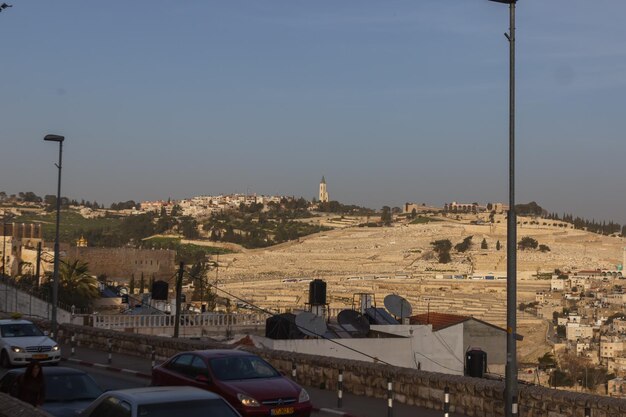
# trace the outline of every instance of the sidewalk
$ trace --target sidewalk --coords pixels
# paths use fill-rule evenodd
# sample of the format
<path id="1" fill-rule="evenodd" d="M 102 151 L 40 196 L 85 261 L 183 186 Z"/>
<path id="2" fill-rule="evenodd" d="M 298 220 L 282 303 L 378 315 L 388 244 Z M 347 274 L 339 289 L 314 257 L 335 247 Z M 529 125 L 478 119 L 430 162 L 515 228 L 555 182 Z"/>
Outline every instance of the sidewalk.
<path id="1" fill-rule="evenodd" d="M 383 417 L 388 415 L 387 399 L 374 398 L 359 396 L 344 392 L 343 395 L 342 408 L 337 407 L 337 392 L 310 387 L 304 387 L 310 395 L 314 408 L 324 415 L 351 417 Z M 70 345 L 62 345 L 62 352 L 63 360 L 85 366 L 94 367 L 114 372 L 119 372 L 140 378 L 151 379 L 151 358 L 111 353 L 111 364 L 107 362 L 109 353 L 79 346 L 75 348 L 75 353 L 72 357 Z M 393 417 L 443 417 L 443 411 L 411 406 L 393 402 Z M 449 414 L 453 417 L 463 417 L 456 414 Z"/>

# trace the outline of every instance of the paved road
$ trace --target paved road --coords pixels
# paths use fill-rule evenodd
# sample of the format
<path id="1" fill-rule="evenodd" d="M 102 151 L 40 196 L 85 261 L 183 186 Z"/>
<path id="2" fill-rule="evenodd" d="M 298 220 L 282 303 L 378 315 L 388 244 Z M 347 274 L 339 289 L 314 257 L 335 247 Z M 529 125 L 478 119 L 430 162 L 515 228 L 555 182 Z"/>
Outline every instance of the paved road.
<path id="1" fill-rule="evenodd" d="M 151 370 L 151 362 L 149 358 L 117 354 L 112 354 L 112 364 L 107 364 L 108 354 L 104 352 L 77 346 L 75 355 L 70 357 L 70 346 L 62 346 L 62 350 L 65 366 L 79 367 L 88 372 L 106 389 L 112 389 L 116 387 L 125 388 L 132 386 L 141 386 L 149 384 L 149 377 Z M 325 416 L 384 417 L 388 415 L 387 400 L 354 395 L 344 392 L 342 409 L 337 408 L 337 396 L 336 392 L 309 387 L 305 387 L 309 393 L 314 407 L 319 410 L 312 415 L 321 417 Z M 440 410 L 434 410 L 400 404 L 394 401 L 393 410 L 393 417 L 442 417 L 444 413 Z M 451 414 L 452 417 L 464 417 L 457 414 Z M 126 386 L 123 384 L 140 384 Z"/>

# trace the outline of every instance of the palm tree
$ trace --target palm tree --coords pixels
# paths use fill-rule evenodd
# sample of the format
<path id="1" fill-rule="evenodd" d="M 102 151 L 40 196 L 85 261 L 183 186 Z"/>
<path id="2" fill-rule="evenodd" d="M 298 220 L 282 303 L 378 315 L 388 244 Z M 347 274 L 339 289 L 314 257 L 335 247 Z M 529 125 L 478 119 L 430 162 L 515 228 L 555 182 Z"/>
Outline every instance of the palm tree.
<path id="1" fill-rule="evenodd" d="M 93 300 L 99 297 L 100 293 L 97 279 L 88 274 L 88 263 L 78 260 L 61 261 L 59 272 L 59 300 L 68 305 L 74 305 L 79 308 L 90 306 Z"/>

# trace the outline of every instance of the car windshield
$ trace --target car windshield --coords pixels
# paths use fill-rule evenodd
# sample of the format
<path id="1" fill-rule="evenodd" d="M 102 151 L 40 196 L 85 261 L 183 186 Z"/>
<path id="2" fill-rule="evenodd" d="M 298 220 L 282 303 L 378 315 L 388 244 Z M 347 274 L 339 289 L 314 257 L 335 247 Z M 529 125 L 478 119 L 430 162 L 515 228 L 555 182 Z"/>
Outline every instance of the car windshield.
<path id="1" fill-rule="evenodd" d="M 20 324 L 4 324 L 0 325 L 0 333 L 3 338 L 14 337 L 21 337 L 42 336 L 44 335 L 40 329 L 33 324 L 29 323 L 24 323 Z"/>
<path id="2" fill-rule="evenodd" d="M 157 404 L 140 405 L 138 408 L 138 417 L 170 417 L 175 415 L 187 417 L 239 417 L 222 399 L 215 399 L 213 400 L 200 400 L 180 402 L 156 403 Z"/>
<path id="3" fill-rule="evenodd" d="M 84 374 L 71 374 L 49 375 L 44 374 L 46 388 L 45 397 L 45 402 L 73 401 L 95 399 L 103 393 L 102 389 L 98 386 L 92 378 Z"/>
<path id="4" fill-rule="evenodd" d="M 217 358 L 210 360 L 210 366 L 214 376 L 220 380 L 236 380 L 245 379 L 268 378 L 277 377 L 281 375 L 269 364 L 260 358 L 253 356 L 242 356 L 240 357 L 235 357 Z"/>

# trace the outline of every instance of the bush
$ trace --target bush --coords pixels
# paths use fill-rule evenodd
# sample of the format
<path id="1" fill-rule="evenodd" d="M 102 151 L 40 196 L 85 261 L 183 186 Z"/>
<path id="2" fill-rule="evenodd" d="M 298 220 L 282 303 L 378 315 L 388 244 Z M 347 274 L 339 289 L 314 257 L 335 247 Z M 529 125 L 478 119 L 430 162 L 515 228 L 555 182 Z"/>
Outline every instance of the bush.
<path id="1" fill-rule="evenodd" d="M 537 249 L 538 245 L 538 244 L 537 240 L 527 236 L 523 238 L 518 242 L 518 249 L 522 250 L 533 249 Z"/>

